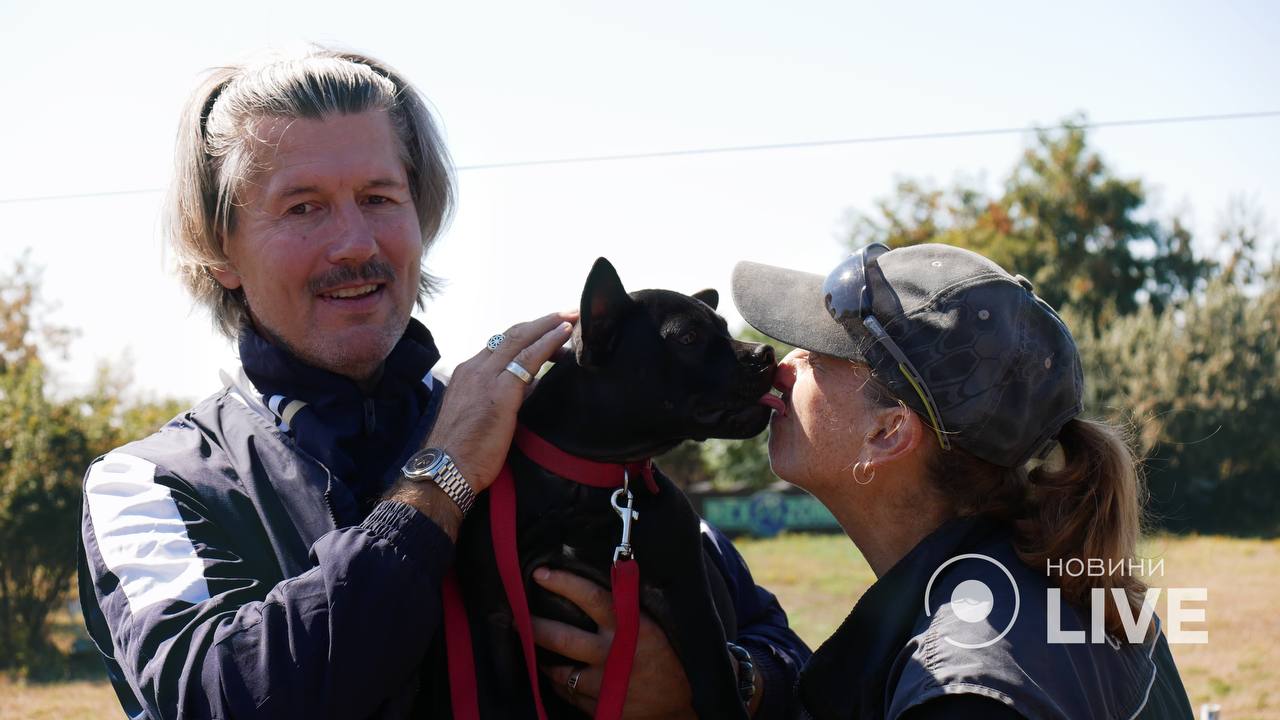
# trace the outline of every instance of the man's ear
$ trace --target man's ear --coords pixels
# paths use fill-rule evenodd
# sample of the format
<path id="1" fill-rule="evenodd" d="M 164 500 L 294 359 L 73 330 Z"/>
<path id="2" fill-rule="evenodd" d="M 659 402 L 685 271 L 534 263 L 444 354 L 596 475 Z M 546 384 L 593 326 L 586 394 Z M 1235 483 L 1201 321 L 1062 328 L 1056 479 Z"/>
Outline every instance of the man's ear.
<path id="1" fill-rule="evenodd" d="M 235 269 L 228 256 L 224 262 L 218 265 L 209 266 L 208 271 L 220 285 L 229 290 L 234 290 L 243 286 L 242 277 Z M 217 237 L 219 245 L 226 257 L 227 239 L 222 233 L 218 233 Z"/>
<path id="2" fill-rule="evenodd" d="M 714 310 L 717 308 L 719 296 L 717 290 L 708 288 L 694 293 L 692 297 L 701 301 Z"/>
<path id="3" fill-rule="evenodd" d="M 587 278 L 581 298 L 581 313 L 577 331 L 576 353 L 578 364 L 584 367 L 603 365 L 616 344 L 619 321 L 633 302 L 625 290 L 614 268 L 608 260 L 602 257 L 596 260 Z"/>
<path id="4" fill-rule="evenodd" d="M 234 290 L 239 288 L 243 285 L 241 276 L 229 263 L 222 266 L 212 266 L 207 269 L 216 281 L 228 290 Z"/>

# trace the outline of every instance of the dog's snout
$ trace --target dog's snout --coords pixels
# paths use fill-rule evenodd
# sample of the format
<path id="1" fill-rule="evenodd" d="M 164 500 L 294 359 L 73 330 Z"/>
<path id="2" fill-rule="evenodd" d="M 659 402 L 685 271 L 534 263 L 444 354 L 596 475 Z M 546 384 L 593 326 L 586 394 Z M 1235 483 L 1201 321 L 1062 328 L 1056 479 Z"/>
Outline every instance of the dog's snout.
<path id="1" fill-rule="evenodd" d="M 752 353 L 752 359 L 763 366 L 772 366 L 776 364 L 776 359 L 775 352 L 772 346 L 767 344 L 759 344 Z"/>
<path id="2" fill-rule="evenodd" d="M 737 364 L 742 379 L 749 382 L 752 386 L 751 392 L 755 392 L 755 385 L 762 381 L 771 380 L 777 366 L 777 357 L 774 349 L 770 344 L 739 341 L 734 341 L 734 347 Z"/>

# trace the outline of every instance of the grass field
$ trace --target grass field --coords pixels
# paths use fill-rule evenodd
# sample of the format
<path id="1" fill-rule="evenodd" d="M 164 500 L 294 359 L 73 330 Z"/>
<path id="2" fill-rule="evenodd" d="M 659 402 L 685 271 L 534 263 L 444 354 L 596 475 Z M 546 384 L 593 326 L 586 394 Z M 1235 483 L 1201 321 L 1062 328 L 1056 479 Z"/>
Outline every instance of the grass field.
<path id="1" fill-rule="evenodd" d="M 1173 651 L 1195 709 L 1207 701 L 1222 704 L 1221 720 L 1280 720 L 1280 544 L 1280 540 L 1265 541 L 1210 537 L 1160 537 L 1149 540 L 1144 547 L 1145 556 L 1165 559 L 1163 577 L 1150 578 L 1152 584 L 1167 587 L 1208 587 L 1206 607 L 1207 622 L 1187 629 L 1208 629 L 1209 641 L 1203 645 L 1173 645 Z M 858 597 L 875 580 L 869 568 L 843 536 L 796 536 L 765 540 L 742 540 L 737 543 L 760 583 L 777 593 L 798 633 L 815 647 L 842 621 Z M 66 720 L 122 717 L 111 690 L 104 682 L 91 680 L 46 684 L 28 684 L 0 678 L 0 720 L 35 718 Z M 58 642 L 69 645 L 76 624 L 67 616 L 57 618 Z M 1162 598 L 1157 607 L 1163 615 L 1166 607 Z"/>

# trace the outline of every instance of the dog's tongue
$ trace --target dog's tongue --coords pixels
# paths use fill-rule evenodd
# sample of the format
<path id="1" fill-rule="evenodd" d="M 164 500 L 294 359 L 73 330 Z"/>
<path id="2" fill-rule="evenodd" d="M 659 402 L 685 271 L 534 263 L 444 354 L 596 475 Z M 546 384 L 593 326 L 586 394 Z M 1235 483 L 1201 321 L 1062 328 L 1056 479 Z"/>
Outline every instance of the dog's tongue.
<path id="1" fill-rule="evenodd" d="M 786 417 L 786 406 L 782 399 L 770 392 L 765 394 L 759 399 L 758 403 L 766 406 Z"/>

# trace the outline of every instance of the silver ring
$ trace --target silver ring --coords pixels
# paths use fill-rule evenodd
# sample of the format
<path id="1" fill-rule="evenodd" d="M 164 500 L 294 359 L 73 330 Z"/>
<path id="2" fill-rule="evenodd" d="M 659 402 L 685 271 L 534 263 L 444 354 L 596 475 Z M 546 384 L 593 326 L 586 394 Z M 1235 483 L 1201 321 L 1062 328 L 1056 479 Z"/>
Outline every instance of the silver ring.
<path id="1" fill-rule="evenodd" d="M 567 681 L 567 685 L 569 696 L 572 697 L 576 694 L 576 690 L 584 667 L 576 667 L 570 675 Z"/>
<path id="2" fill-rule="evenodd" d="M 526 384 L 530 384 L 534 377 L 523 367 L 514 361 L 511 361 L 505 368 L 505 370 L 513 374 Z"/>
<path id="3" fill-rule="evenodd" d="M 491 351 L 496 351 L 499 347 L 506 339 L 505 335 L 501 332 L 490 337 L 487 343 L 487 348 Z"/>

